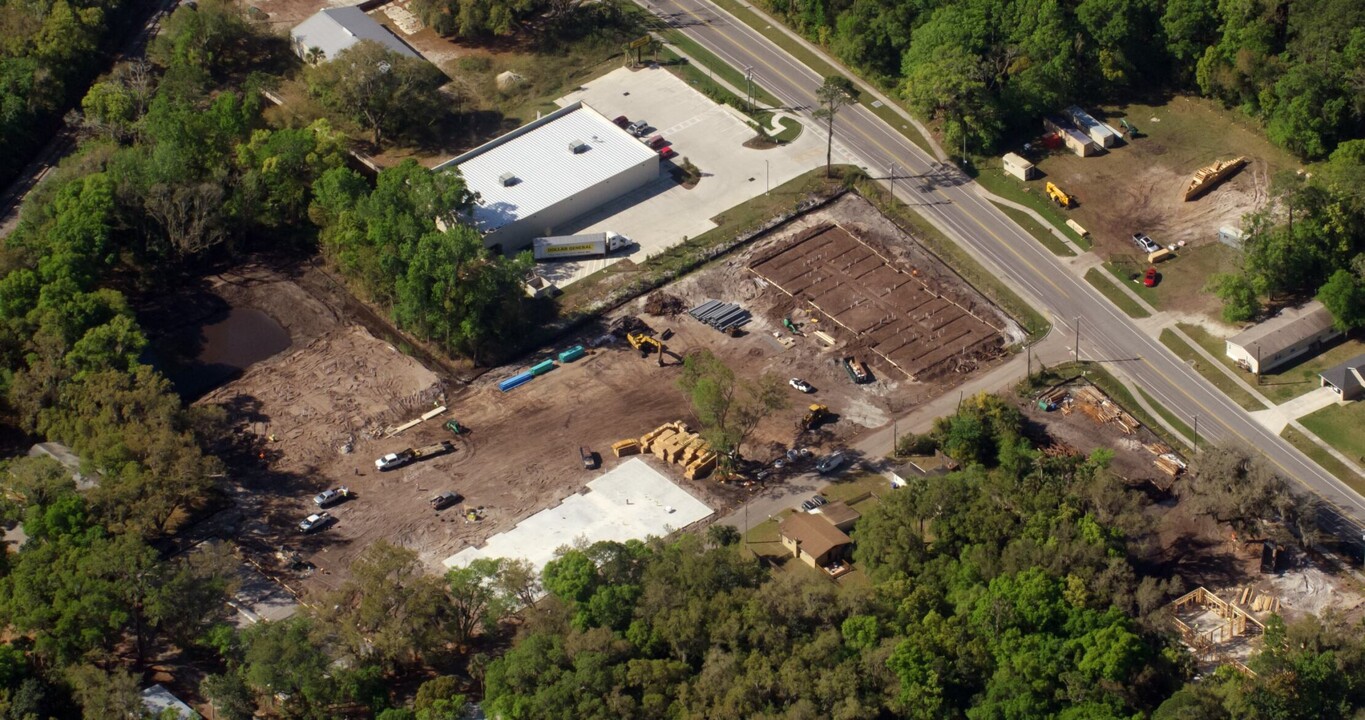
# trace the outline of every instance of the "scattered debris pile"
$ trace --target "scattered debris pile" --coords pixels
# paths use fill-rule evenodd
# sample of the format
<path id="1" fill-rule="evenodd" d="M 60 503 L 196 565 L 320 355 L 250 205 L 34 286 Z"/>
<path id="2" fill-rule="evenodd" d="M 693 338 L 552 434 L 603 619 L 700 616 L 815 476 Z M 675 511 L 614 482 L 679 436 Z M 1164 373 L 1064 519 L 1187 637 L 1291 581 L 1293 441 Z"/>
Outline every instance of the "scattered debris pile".
<path id="1" fill-rule="evenodd" d="M 1176 478 L 1188 468 L 1184 460 L 1174 453 L 1170 447 L 1161 443 L 1153 443 L 1144 445 L 1147 450 L 1155 455 L 1154 465 L 1172 479 Z"/>
<path id="2" fill-rule="evenodd" d="M 632 315 L 625 315 L 613 321 L 609 329 L 609 333 L 617 338 L 623 339 L 632 334 L 647 335 L 653 336 L 654 330 L 645 322 L 637 317 Z"/>
<path id="3" fill-rule="evenodd" d="M 1132 434 L 1142 425 L 1095 387 L 1088 385 L 1083 385 L 1069 390 L 1065 399 L 1061 404 L 1062 414 L 1070 414 L 1074 409 L 1078 409 L 1099 424 L 1113 423 L 1125 434 Z"/>
<path id="4" fill-rule="evenodd" d="M 665 462 L 681 466 L 687 479 L 704 478 L 714 470 L 717 464 L 718 456 L 701 436 L 693 432 L 682 421 L 674 421 L 660 426 L 637 439 L 631 437 L 612 444 L 613 453 L 618 457 L 642 453 L 651 453 Z"/>
<path id="5" fill-rule="evenodd" d="M 644 313 L 655 316 L 674 316 L 683 312 L 686 308 L 684 301 L 680 298 L 661 291 L 649 295 L 644 306 Z"/>

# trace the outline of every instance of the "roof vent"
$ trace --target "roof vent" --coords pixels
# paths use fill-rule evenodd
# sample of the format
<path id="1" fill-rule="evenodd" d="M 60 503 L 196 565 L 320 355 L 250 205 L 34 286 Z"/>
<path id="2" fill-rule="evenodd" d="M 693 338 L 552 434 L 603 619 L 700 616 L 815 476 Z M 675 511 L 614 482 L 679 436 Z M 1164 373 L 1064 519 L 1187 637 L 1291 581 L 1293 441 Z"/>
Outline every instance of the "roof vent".
<path id="1" fill-rule="evenodd" d="M 581 140 L 576 139 L 569 142 L 569 150 L 574 154 L 580 154 L 587 151 L 590 147 Z"/>
<path id="2" fill-rule="evenodd" d="M 508 172 L 499 176 L 499 180 L 504 187 L 510 187 L 519 184 L 520 179 L 516 177 L 514 173 Z"/>

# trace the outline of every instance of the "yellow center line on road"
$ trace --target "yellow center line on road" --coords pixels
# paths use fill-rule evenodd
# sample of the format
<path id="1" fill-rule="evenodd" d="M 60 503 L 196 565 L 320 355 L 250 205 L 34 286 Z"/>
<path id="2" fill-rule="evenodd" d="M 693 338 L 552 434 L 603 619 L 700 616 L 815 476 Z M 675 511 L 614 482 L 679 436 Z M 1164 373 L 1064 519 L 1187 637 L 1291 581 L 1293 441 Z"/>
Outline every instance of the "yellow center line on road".
<path id="1" fill-rule="evenodd" d="M 992 237 L 1038 276 L 1050 285 L 1063 297 L 1070 299 L 1070 294 L 1056 283 L 1048 273 L 1042 271 L 1032 262 L 1021 254 L 1011 243 L 1007 242 L 992 230 L 969 208 L 961 202 L 955 204 L 983 231 Z M 745 43 L 727 33 L 722 24 L 709 24 L 712 29 L 743 50 L 745 54 L 794 87 L 800 88 L 802 84 L 770 63 L 764 58 L 750 51 Z M 904 154 L 893 151 L 857 127 L 853 127 L 852 132 L 880 150 L 887 156 L 900 160 Z M 690 8 L 680 5 L 674 5 L 702 25 L 708 25 L 705 20 Z M 937 189 L 933 189 L 929 192 L 949 202 L 954 201 Z M 873 121 L 880 120 L 873 116 Z M 770 42 L 765 37 L 763 41 Z"/>

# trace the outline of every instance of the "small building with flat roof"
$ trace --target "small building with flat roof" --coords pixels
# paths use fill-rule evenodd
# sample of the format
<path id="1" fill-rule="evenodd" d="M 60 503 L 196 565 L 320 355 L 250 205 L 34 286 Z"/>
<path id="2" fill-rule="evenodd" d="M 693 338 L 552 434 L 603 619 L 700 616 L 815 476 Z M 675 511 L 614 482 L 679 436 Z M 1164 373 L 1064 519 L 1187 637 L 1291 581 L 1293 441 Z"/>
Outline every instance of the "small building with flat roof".
<path id="1" fill-rule="evenodd" d="M 291 45 L 298 56 L 311 62 L 323 62 L 335 59 L 346 49 L 364 40 L 372 40 L 397 53 L 412 58 L 421 58 L 419 54 L 385 27 L 371 17 L 358 6 L 333 8 L 324 8 L 291 30 Z"/>
<path id="2" fill-rule="evenodd" d="M 820 568 L 843 559 L 847 554 L 852 542 L 851 538 L 825 518 L 810 514 L 797 512 L 782 521 L 779 526 L 779 535 L 784 546 L 795 556 L 812 567 Z"/>
<path id="3" fill-rule="evenodd" d="M 1320 373 L 1321 386 L 1330 387 L 1344 401 L 1356 400 L 1365 395 L 1365 353 L 1326 370 Z"/>
<path id="4" fill-rule="evenodd" d="M 144 689 L 141 694 L 142 703 L 147 712 L 153 717 L 158 718 L 166 717 L 169 711 L 171 717 L 175 717 L 181 720 L 200 720 L 202 716 L 160 684 L 156 684 Z"/>
<path id="5" fill-rule="evenodd" d="M 1268 372 L 1304 354 L 1317 349 L 1324 343 L 1339 337 L 1341 333 L 1333 325 L 1333 318 L 1329 310 L 1319 302 L 1311 301 L 1299 307 L 1285 309 L 1277 316 L 1251 327 L 1226 341 L 1226 355 L 1237 364 L 1256 374 Z"/>
<path id="6" fill-rule="evenodd" d="M 660 169 L 659 154 L 584 102 L 575 102 L 438 166 L 436 170 L 454 167 L 462 174 L 468 190 L 476 196 L 467 218 L 483 233 L 485 245 L 510 254 L 528 248 L 534 238 L 555 234 L 555 229 L 623 195 L 658 180 Z"/>

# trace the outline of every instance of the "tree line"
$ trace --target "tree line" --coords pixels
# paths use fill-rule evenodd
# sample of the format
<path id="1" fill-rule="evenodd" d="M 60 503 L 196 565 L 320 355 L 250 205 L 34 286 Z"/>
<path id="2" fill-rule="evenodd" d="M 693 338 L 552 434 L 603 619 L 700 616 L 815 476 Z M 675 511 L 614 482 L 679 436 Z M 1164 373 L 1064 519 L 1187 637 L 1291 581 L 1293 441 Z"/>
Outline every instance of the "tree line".
<path id="1" fill-rule="evenodd" d="M 564 550 L 541 574 L 547 599 L 527 613 L 512 649 L 487 665 L 485 711 L 504 718 L 958 718 L 1294 718 L 1345 717 L 1365 705 L 1365 646 L 1341 617 L 1309 618 L 1290 625 L 1271 620 L 1264 650 L 1250 661 L 1256 677 L 1225 670 L 1196 682 L 1192 659 L 1169 632 L 1162 606 L 1184 588 L 1180 578 L 1152 575 L 1155 536 L 1144 500 L 1107 469 L 1110 453 L 1054 458 L 1036 450 L 1017 409 L 999 397 L 979 396 L 914 444 L 941 448 L 964 461 L 963 470 L 891 492 L 864 514 L 854 532 L 856 562 L 870 582 L 837 586 L 813 572 L 765 569 L 742 548 L 734 532 L 634 543 L 604 543 Z M 1212 450 L 1195 465 L 1187 495 L 1196 508 L 1252 532 L 1268 532 L 1267 519 L 1288 517 L 1281 482 L 1251 452 Z"/>
<path id="2" fill-rule="evenodd" d="M 888 90 L 898 92 L 919 115 L 942 120 L 946 144 L 990 152 L 1022 133 L 1036 133 L 1038 117 L 1070 103 L 1108 101 L 1166 89 L 1199 91 L 1262 121 L 1272 141 L 1306 159 L 1324 159 L 1342 141 L 1360 137 L 1365 126 L 1365 80 L 1360 69 L 1365 61 L 1365 8 L 1352 0 L 1250 0 L 1242 3 L 1207 0 L 1082 0 L 1068 4 L 1044 0 L 959 0 L 952 2 L 849 0 L 764 0 L 763 6 Z"/>
<path id="3" fill-rule="evenodd" d="M 1344 331 L 1365 327 L 1365 191 L 1365 139 L 1342 142 L 1324 163 L 1317 165 L 1312 173 L 1286 175 L 1273 179 L 1271 203 L 1246 217 L 1242 265 L 1236 272 L 1212 277 L 1210 287 L 1223 301 L 1223 318 L 1233 323 L 1255 319 L 1267 309 L 1315 296 L 1332 312 L 1337 329 Z"/>

